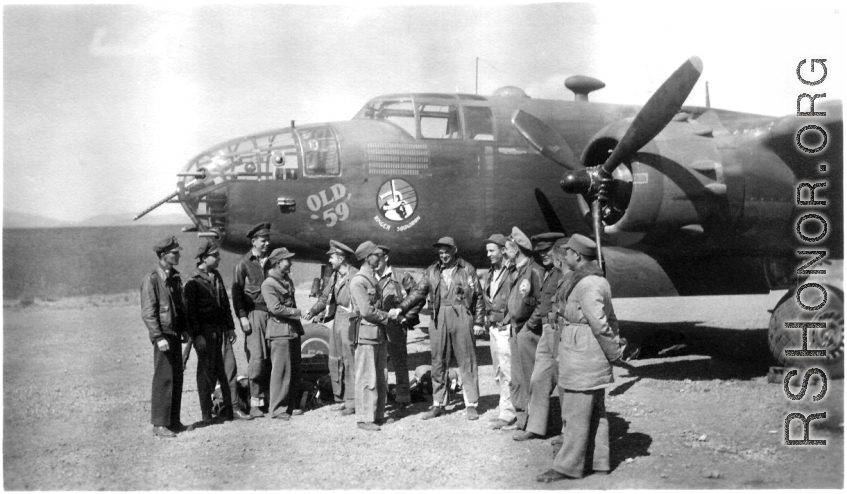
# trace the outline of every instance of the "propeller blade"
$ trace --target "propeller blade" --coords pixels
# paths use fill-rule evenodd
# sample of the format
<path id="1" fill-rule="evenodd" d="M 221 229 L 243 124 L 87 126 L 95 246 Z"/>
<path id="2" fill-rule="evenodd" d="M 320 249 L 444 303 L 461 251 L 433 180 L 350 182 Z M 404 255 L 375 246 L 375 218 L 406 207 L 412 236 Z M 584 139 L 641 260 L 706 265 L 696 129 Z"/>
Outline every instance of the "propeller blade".
<path id="1" fill-rule="evenodd" d="M 535 195 L 537 202 L 547 224 L 548 231 L 553 232 L 558 232 L 567 233 L 556 213 L 554 207 L 544 193 L 539 189 L 535 189 Z"/>
<path id="2" fill-rule="evenodd" d="M 547 158 L 570 170 L 576 170 L 580 168 L 571 149 L 563 137 L 551 127 L 532 115 L 521 110 L 517 110 L 512 117 L 512 123 L 534 148 Z"/>
<path id="3" fill-rule="evenodd" d="M 595 199 L 591 204 L 591 211 L 597 254 L 597 261 L 601 268 L 605 270 L 602 257 L 601 246 L 601 232 L 603 231 L 602 216 L 601 210 L 602 206 L 599 200 Z"/>
<path id="4" fill-rule="evenodd" d="M 680 66 L 658 89 L 639 112 L 623 137 L 602 167 L 603 172 L 609 174 L 626 158 L 635 153 L 661 132 L 677 113 L 690 93 L 703 70 L 703 64 L 699 57 L 693 56 Z"/>

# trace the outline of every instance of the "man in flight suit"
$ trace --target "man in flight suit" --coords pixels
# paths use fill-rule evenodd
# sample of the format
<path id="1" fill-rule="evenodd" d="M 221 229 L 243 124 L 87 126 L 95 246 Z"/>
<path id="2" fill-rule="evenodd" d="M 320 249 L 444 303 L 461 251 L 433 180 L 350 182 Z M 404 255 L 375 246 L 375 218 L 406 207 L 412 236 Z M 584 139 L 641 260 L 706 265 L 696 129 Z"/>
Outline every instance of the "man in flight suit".
<path id="1" fill-rule="evenodd" d="M 247 237 L 251 239 L 252 249 L 235 264 L 231 291 L 235 310 L 245 337 L 244 347 L 248 362 L 248 377 L 250 381 L 250 416 L 256 418 L 265 416 L 260 407 L 265 405 L 264 400 L 268 395 L 268 361 L 270 354 L 265 336 L 268 317 L 267 309 L 261 291 L 261 286 L 271 266 L 267 263 L 271 228 L 271 223 L 258 223 L 249 230 Z"/>
<path id="2" fill-rule="evenodd" d="M 383 252 L 372 241 L 366 241 L 359 245 L 355 252 L 356 259 L 363 263 L 356 275 L 351 278 L 349 291 L 353 310 L 358 314 L 358 330 L 354 332 L 355 344 L 355 403 L 357 426 L 361 429 L 369 431 L 379 431 L 384 416 L 387 393 L 387 342 L 384 325 L 389 321 L 388 315 L 381 307 L 382 299 L 375 270 L 380 263 Z"/>
<path id="3" fill-rule="evenodd" d="M 563 233 L 551 232 L 533 236 L 534 250 L 540 256 L 545 272 L 541 293 L 535 311 L 542 319 L 542 334 L 537 346 L 535 359 L 530 380 L 530 395 L 528 407 L 528 418 L 525 431 L 517 433 L 512 439 L 520 441 L 546 436 L 550 395 L 555 384 L 556 357 L 558 342 L 558 333 L 554 325 L 550 324 L 548 317 L 562 273 L 555 265 L 553 247 L 555 242 L 565 237 Z"/>
<path id="4" fill-rule="evenodd" d="M 535 358 L 535 354 L 542 331 L 542 317 L 536 312 L 546 271 L 532 259 L 532 245 L 529 238 L 517 227 L 513 227 L 511 235 L 506 243 L 506 254 L 515 266 L 513 290 L 509 293 L 508 310 L 510 321 L 510 337 L 509 341 L 512 361 L 510 389 L 512 402 L 515 408 L 517 417 L 516 425 L 518 429 L 525 429 L 528 416 L 527 412 L 530 390 L 530 380 Z"/>
<path id="5" fill-rule="evenodd" d="M 154 370 L 152 384 L 151 407 L 151 420 L 154 435 L 169 438 L 175 437 L 176 433 L 189 429 L 180 422 L 181 397 L 183 382 L 183 364 L 180 340 L 188 340 L 185 331 L 185 312 L 179 274 L 174 267 L 179 263 L 181 248 L 174 237 L 168 237 L 156 243 L 153 249 L 159 260 L 157 268 L 143 278 L 140 293 L 142 319 L 147 327 L 153 347 Z"/>
<path id="6" fill-rule="evenodd" d="M 223 352 L 223 340 L 227 339 L 233 344 L 236 339 L 229 301 L 222 278 L 217 269 L 220 262 L 220 247 L 207 239 L 198 249 L 195 257 L 198 261 L 197 265 L 189 274 L 183 290 L 186 308 L 188 329 L 198 356 L 197 371 L 197 385 L 203 425 L 207 425 L 212 423 L 212 394 L 218 381 L 221 385 L 221 396 L 223 405 L 219 415 L 226 420 L 231 420 L 236 416 L 241 419 L 252 418 L 232 405 L 233 399 L 225 370 Z"/>
<path id="7" fill-rule="evenodd" d="M 407 360 L 407 332 L 419 322 L 418 313 L 422 306 L 423 302 L 399 320 L 390 320 L 384 324 L 388 343 L 388 356 L 395 373 L 396 391 L 395 399 L 398 409 L 405 409 L 411 402 L 409 375 Z M 383 245 L 376 245 L 382 252 L 379 263 L 375 270 L 382 299 L 381 309 L 387 311 L 398 306 L 402 300 L 415 288 L 416 283 L 409 273 L 392 268 L 389 264 L 389 248 Z"/>
<path id="8" fill-rule="evenodd" d="M 492 420 L 492 429 L 500 429 L 516 422 L 516 414 L 511 399 L 510 387 L 511 371 L 511 353 L 509 345 L 508 302 L 510 292 L 512 288 L 512 266 L 505 255 L 506 236 L 497 233 L 491 235 L 484 243 L 491 266 L 481 280 L 485 310 L 485 324 L 489 334 L 489 344 L 495 380 L 499 388 L 499 415 Z"/>
<path id="9" fill-rule="evenodd" d="M 355 362 L 352 343 L 349 334 L 350 318 L 353 314 L 350 301 L 349 282 L 358 270 L 350 264 L 350 258 L 354 255 L 354 251 L 344 244 L 335 240 L 330 240 L 329 262 L 333 269 L 333 274 L 316 303 L 309 309 L 308 318 L 322 323 L 334 320 L 332 330 L 329 336 L 329 365 L 334 397 L 338 404 L 331 407 L 331 411 L 341 411 L 342 416 L 355 414 Z"/>
<path id="10" fill-rule="evenodd" d="M 399 307 L 389 311 L 393 319 L 407 313 L 427 298 L 433 310 L 433 323 L 430 332 L 432 362 L 433 406 L 422 418 L 428 420 L 445 414 L 447 399 L 448 367 L 453 354 L 455 353 L 463 388 L 467 420 L 479 420 L 477 408 L 479 397 L 478 369 L 476 360 L 474 338 L 484 332 L 484 306 L 480 284 L 473 266 L 457 256 L 458 249 L 452 237 L 443 237 L 434 244 L 440 260 L 428 267 L 417 286 L 403 301 Z"/>

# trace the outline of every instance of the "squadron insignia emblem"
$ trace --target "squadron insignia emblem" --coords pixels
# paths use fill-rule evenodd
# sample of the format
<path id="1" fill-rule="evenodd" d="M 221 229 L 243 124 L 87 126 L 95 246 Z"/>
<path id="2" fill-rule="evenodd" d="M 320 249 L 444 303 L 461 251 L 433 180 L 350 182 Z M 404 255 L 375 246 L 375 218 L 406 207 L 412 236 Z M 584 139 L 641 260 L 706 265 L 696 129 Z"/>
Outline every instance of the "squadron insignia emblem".
<path id="1" fill-rule="evenodd" d="M 405 221 L 411 218 L 415 210 L 417 203 L 417 197 L 415 189 L 407 182 L 401 179 L 393 179 L 384 183 L 379 189 L 377 201 L 379 211 L 382 216 L 390 221 L 401 222 Z"/>
<path id="2" fill-rule="evenodd" d="M 525 279 L 521 281 L 519 288 L 520 294 L 524 295 L 528 292 L 530 287 L 530 283 L 529 280 Z"/>

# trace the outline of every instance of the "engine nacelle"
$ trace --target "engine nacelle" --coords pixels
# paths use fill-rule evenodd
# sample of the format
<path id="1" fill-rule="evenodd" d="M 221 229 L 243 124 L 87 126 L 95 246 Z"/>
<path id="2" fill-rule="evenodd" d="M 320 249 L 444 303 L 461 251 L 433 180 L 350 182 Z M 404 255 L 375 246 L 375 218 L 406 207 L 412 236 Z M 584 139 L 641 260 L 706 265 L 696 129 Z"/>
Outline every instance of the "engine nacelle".
<path id="1" fill-rule="evenodd" d="M 718 225 L 731 224 L 743 205 L 744 187 L 738 164 L 725 163 L 717 140 L 713 137 L 711 128 L 688 119 L 686 114 L 680 114 L 661 133 L 630 160 L 620 165 L 613 173 L 613 180 L 604 214 L 604 233 L 613 244 L 629 245 L 642 241 L 646 235 L 662 235 L 668 232 L 684 232 L 697 236 Z M 584 152 L 582 160 L 586 168 L 602 164 L 623 136 L 632 121 L 628 119 L 613 123 L 598 133 Z M 580 203 L 584 213 L 588 214 L 590 207 L 582 197 Z"/>

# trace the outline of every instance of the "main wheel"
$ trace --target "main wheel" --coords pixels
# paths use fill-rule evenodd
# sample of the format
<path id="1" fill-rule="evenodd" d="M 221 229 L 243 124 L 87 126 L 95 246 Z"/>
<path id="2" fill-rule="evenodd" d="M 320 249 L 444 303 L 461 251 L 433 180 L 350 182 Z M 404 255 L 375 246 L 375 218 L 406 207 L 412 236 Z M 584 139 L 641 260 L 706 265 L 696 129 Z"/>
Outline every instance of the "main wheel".
<path id="1" fill-rule="evenodd" d="M 818 367 L 824 370 L 829 378 L 843 378 L 844 374 L 844 301 L 843 290 L 828 285 L 826 286 L 828 301 L 822 309 L 815 311 L 808 311 L 801 308 L 795 298 L 796 291 L 791 290 L 779 301 L 771 316 L 768 332 L 769 348 L 779 364 L 786 367 L 805 368 Z M 802 329 L 785 328 L 785 322 L 825 322 L 826 328 L 809 328 L 807 334 L 807 350 L 826 349 L 826 357 L 807 357 L 785 356 L 785 350 L 802 349 Z"/>
<path id="2" fill-rule="evenodd" d="M 310 373 L 325 374 L 329 372 L 328 362 L 329 352 L 329 333 L 330 329 L 321 324 L 304 324 L 304 334 L 301 338 L 301 370 L 305 373 Z"/>

